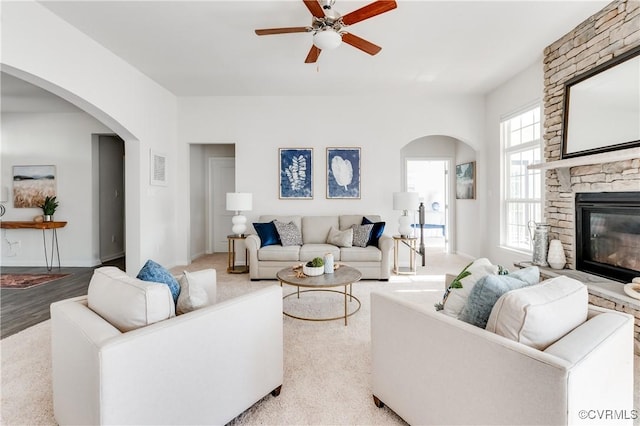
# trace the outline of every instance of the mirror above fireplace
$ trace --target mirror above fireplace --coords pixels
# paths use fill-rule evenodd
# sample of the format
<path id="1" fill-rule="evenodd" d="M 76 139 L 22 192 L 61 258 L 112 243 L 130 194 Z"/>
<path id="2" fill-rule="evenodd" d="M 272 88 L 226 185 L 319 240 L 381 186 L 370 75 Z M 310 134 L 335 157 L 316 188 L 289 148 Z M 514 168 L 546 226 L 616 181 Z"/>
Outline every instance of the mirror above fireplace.
<path id="1" fill-rule="evenodd" d="M 640 46 L 639 46 L 593 69 L 570 80 L 565 85 L 564 122 L 562 148 L 562 159 L 640 146 Z"/>

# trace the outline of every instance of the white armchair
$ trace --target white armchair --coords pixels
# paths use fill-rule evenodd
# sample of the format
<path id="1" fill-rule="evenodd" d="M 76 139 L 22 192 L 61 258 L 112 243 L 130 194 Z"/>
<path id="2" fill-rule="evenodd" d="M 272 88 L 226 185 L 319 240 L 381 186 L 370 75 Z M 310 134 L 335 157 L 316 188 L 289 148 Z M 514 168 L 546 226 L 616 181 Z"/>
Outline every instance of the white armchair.
<path id="1" fill-rule="evenodd" d="M 581 414 L 580 410 L 617 410 L 627 416 L 626 420 L 631 423 L 633 404 L 633 319 L 630 315 L 589 306 L 588 320 L 545 350 L 541 351 L 435 311 L 433 305 L 440 294 L 417 303 L 405 294 L 373 292 L 371 297 L 372 388 L 375 403 L 380 407 L 386 405 L 410 424 L 574 424 L 582 421 L 586 424 L 598 423 L 592 416 Z"/>
<path id="2" fill-rule="evenodd" d="M 279 286 L 271 286 L 248 294 L 123 333 L 89 308 L 84 296 L 51 304 L 53 392 L 54 412 L 58 424 L 225 424 L 271 392 L 275 397 L 279 394 L 283 379 L 282 293 Z"/>

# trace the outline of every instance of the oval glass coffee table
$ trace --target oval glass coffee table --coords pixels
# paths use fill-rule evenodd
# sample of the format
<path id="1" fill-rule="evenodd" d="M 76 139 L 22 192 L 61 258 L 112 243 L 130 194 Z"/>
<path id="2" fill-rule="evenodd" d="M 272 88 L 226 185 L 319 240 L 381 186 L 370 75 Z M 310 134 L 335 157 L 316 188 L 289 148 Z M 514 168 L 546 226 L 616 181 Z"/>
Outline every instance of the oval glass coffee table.
<path id="1" fill-rule="evenodd" d="M 324 274 L 319 276 L 309 277 L 298 277 L 295 270 L 290 267 L 281 270 L 275 275 L 282 285 L 287 284 L 297 287 L 297 291 L 283 296 L 283 299 L 296 295 L 299 299 L 301 293 L 312 292 L 330 292 L 344 294 L 344 316 L 315 318 L 297 316 L 283 311 L 283 314 L 289 317 L 302 320 L 315 321 L 328 321 L 343 318 L 346 326 L 348 317 L 353 315 L 361 308 L 361 303 L 358 298 L 352 295 L 352 285 L 360 280 L 362 276 L 361 271 L 343 264 L 331 274 Z M 357 308 L 351 312 L 348 312 L 348 302 L 354 300 L 357 302 Z M 344 291 L 331 289 L 334 287 L 344 287 Z M 301 287 L 306 289 L 301 291 Z"/>

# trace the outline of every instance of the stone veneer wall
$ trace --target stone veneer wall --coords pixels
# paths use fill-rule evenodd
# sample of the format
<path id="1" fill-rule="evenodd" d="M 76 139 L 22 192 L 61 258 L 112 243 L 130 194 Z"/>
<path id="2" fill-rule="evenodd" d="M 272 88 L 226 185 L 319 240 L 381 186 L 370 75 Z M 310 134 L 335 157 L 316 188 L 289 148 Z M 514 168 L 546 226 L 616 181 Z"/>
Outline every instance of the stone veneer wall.
<path id="1" fill-rule="evenodd" d="M 560 160 L 563 125 L 564 85 L 566 81 L 640 45 L 640 0 L 616 0 L 582 23 L 569 33 L 546 48 L 544 54 L 544 157 L 546 162 Z M 546 169 L 545 184 L 545 204 L 544 215 L 546 222 L 550 224 L 551 237 L 560 239 L 565 249 L 568 267 L 575 270 L 575 192 L 640 191 L 640 158 L 629 160 L 572 167 L 568 170 Z M 635 316 L 636 352 L 640 352 L 640 310 L 628 304 L 613 301 L 591 294 L 590 303 L 596 305 L 629 313 Z"/>

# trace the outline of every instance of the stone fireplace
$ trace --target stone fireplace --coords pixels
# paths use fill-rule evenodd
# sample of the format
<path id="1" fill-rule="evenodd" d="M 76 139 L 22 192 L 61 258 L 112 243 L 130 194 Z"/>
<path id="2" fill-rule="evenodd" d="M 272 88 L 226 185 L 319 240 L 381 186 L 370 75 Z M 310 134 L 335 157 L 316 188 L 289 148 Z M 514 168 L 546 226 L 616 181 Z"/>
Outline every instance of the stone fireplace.
<path id="1" fill-rule="evenodd" d="M 577 249 L 576 230 L 576 194 L 589 193 L 640 192 L 640 148 L 632 148 L 566 159 L 561 159 L 563 126 L 564 86 L 567 81 L 590 70 L 599 65 L 640 45 L 640 0 L 616 0 L 578 26 L 545 49 L 543 62 L 544 80 L 544 163 L 541 168 L 545 171 L 545 203 L 543 215 L 550 228 L 550 237 L 560 239 L 565 250 L 568 269 L 575 270 Z M 621 284 L 613 282 L 614 291 L 601 291 L 597 285 L 589 287 L 590 303 L 629 313 L 636 317 L 636 353 L 640 352 L 640 301 L 624 295 Z M 602 141 L 605 146 L 609 141 Z"/>

